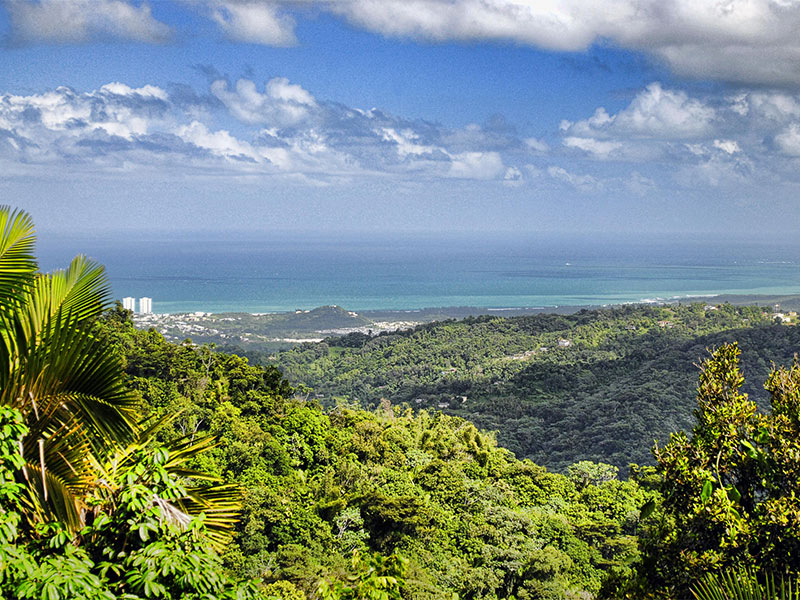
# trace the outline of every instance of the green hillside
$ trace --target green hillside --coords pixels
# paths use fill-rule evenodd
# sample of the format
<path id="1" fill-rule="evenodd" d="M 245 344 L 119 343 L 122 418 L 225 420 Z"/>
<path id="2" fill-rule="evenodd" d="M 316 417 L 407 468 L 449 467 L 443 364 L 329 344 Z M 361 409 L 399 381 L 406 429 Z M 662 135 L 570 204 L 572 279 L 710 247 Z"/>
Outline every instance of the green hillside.
<path id="1" fill-rule="evenodd" d="M 800 346 L 800 330 L 793 326 L 776 324 L 772 314 L 759 307 L 693 304 L 669 306 L 633 306 L 581 311 L 572 315 L 539 315 L 507 318 L 483 317 L 427 324 L 408 331 L 372 336 L 357 333 L 299 347 L 264 358 L 265 363 L 278 366 L 293 384 L 311 386 L 324 404 L 331 406 L 342 401 L 372 408 L 382 400 L 466 417 L 481 428 L 497 431 L 498 442 L 518 455 L 557 470 L 579 460 L 605 461 L 624 469 L 629 463 L 650 464 L 653 439 L 667 440 L 670 432 L 687 429 L 692 424 L 698 363 L 708 356 L 708 350 L 737 339 L 742 347 L 744 371 L 751 383 L 746 391 L 763 404 L 767 398 L 761 386 L 773 363 L 786 365 Z"/>
<path id="2" fill-rule="evenodd" d="M 236 355 L 210 352 L 208 348 L 167 342 L 158 332 L 136 330 L 122 312 L 115 312 L 101 326 L 103 335 L 124 358 L 129 385 L 141 396 L 143 415 L 160 420 L 179 414 L 173 425 L 161 433 L 165 442 L 187 435 L 213 434 L 220 444 L 199 457 L 194 467 L 241 486 L 244 506 L 236 536 L 224 555 L 226 565 L 237 577 L 260 578 L 284 591 L 316 598 L 320 581 L 345 581 L 353 575 L 353 551 L 364 557 L 401 555 L 406 562 L 405 598 L 551 598 L 598 592 L 609 573 L 627 574 L 638 553 L 639 508 L 655 494 L 632 481 L 620 481 L 613 466 L 587 463 L 575 464 L 566 475 L 555 474 L 529 461 L 521 461 L 472 424 L 456 416 L 382 406 L 372 412 L 342 407 L 328 411 L 302 393 L 297 394 L 273 367 L 254 366 Z"/>
<path id="3" fill-rule="evenodd" d="M 0 475 L 0 598 L 107 600 L 540 600 L 610 598 L 687 598 L 701 588 L 720 599 L 718 573 L 740 588 L 769 586 L 769 572 L 796 578 L 800 530 L 800 365 L 770 370 L 760 408 L 744 394 L 739 345 L 722 342 L 733 336 L 745 343 L 753 372 L 784 358 L 797 346 L 793 317 L 728 306 L 638 307 L 507 319 L 485 318 L 438 323 L 388 335 L 351 334 L 282 355 L 294 377 L 305 371 L 310 381 L 381 399 L 371 411 L 327 397 L 325 408 L 304 385 L 293 386 L 276 367 L 250 364 L 247 358 L 188 341 L 172 343 L 154 329 L 138 330 L 121 306 L 104 312 L 109 292 L 102 267 L 80 256 L 55 274 L 37 274 L 31 221 L 26 214 L 0 208 Z M 448 413 L 472 411 L 477 419 L 493 417 L 511 440 L 514 424 L 540 422 L 534 450 L 562 468 L 562 474 L 515 455 L 470 421 Z M 624 479 L 614 465 L 577 459 L 584 453 L 605 454 L 617 462 L 652 445 L 633 446 L 654 429 L 680 420 L 693 396 L 696 408 L 687 428 L 654 447 L 655 467 L 633 465 Z M 699 368 L 697 393 L 684 395 L 691 357 L 719 344 Z"/>

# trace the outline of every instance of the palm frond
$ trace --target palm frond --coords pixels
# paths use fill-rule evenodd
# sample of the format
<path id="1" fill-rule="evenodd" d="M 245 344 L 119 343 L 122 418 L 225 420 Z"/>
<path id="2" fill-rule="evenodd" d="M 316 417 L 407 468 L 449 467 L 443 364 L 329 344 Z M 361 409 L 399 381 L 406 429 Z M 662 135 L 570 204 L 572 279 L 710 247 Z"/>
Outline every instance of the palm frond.
<path id="1" fill-rule="evenodd" d="M 242 490 L 238 484 L 222 484 L 220 478 L 191 469 L 187 465 L 194 458 L 218 445 L 214 438 L 207 436 L 197 438 L 187 435 L 163 445 L 167 450 L 169 455 L 164 467 L 169 474 L 190 481 L 203 481 L 203 485 L 186 485 L 186 496 L 171 503 L 171 507 L 190 517 L 204 514 L 208 538 L 217 551 L 222 551 L 230 541 L 234 528 L 240 517 Z M 136 439 L 124 446 L 118 447 L 114 453 L 108 456 L 104 464 L 95 464 L 95 469 L 102 474 L 102 482 L 125 481 L 125 473 L 135 466 L 139 452 L 155 445 L 158 433 L 181 414 L 176 413 L 165 419 L 140 425 Z"/>
<path id="2" fill-rule="evenodd" d="M 217 551 L 222 551 L 231 540 L 234 529 L 240 519 L 242 506 L 241 502 L 242 490 L 238 484 L 220 484 L 206 487 L 197 487 L 187 488 L 187 497 L 180 499 L 177 503 L 184 512 L 190 515 L 204 514 L 208 538 Z"/>
<path id="3" fill-rule="evenodd" d="M 16 315 L 13 330 L 17 335 L 13 341 L 5 344 L 16 356 L 16 365 L 0 374 L 0 381 L 6 375 L 0 398 L 4 404 L 17 407 L 25 414 L 43 412 L 52 416 L 58 411 L 69 413 L 90 429 L 95 450 L 104 447 L 108 442 L 125 443 L 132 439 L 135 431 L 134 416 L 138 400 L 124 385 L 124 373 L 121 360 L 94 338 L 89 328 L 78 327 L 60 312 L 47 320 L 34 340 L 24 334 L 30 334 L 31 315 Z M 50 408 L 40 411 L 36 404 Z"/>
<path id="4" fill-rule="evenodd" d="M 74 258 L 67 270 L 58 270 L 48 274 L 37 275 L 26 303 L 26 307 L 32 315 L 37 329 L 57 315 L 77 323 L 98 317 L 110 305 L 110 286 L 106 276 L 104 267 L 81 255 Z"/>
<path id="5" fill-rule="evenodd" d="M 22 453 L 25 460 L 25 481 L 32 509 L 27 511 L 30 522 L 57 519 L 63 522 L 73 531 L 83 525 L 82 510 L 85 497 L 96 475 L 89 458 L 92 451 L 89 439 L 80 422 L 68 416 L 66 420 L 56 418 L 43 418 L 32 422 L 36 427 L 22 440 Z M 53 515 L 48 518 L 41 515 Z"/>
<path id="6" fill-rule="evenodd" d="M 0 206 L 0 310 L 7 310 L 19 302 L 23 293 L 30 285 L 37 268 L 37 264 L 33 254 L 35 240 L 33 223 L 29 215 L 23 211 L 13 211 L 9 206 Z"/>
<path id="7" fill-rule="evenodd" d="M 758 573 L 751 568 L 740 568 L 738 569 L 728 569 L 718 573 L 709 574 L 692 587 L 691 591 L 696 600 L 800 600 L 800 586 L 796 580 L 782 576 L 778 585 L 774 573 L 766 573 L 760 578 Z"/>
<path id="8" fill-rule="evenodd" d="M 81 500 L 98 474 L 87 457 L 105 455 L 117 445 L 126 443 L 134 438 L 137 397 L 125 388 L 122 361 L 93 336 L 88 319 L 99 306 L 105 292 L 98 281 L 103 272 L 79 260 L 61 277 L 40 276 L 20 296 L 22 304 L 0 315 L 0 403 L 21 410 L 29 430 L 23 448 L 27 474 L 39 473 L 39 480 L 27 476 L 32 508 L 28 515 L 31 521 L 57 518 L 73 530 L 81 525 Z"/>
<path id="9" fill-rule="evenodd" d="M 103 267 L 79 255 L 66 269 L 49 274 L 36 274 L 33 226 L 29 215 L 0 205 L 0 404 L 21 410 L 29 430 L 21 445 L 26 467 L 23 471 L 29 498 L 25 507 L 30 523 L 58 519 L 75 532 L 83 525 L 87 499 L 92 493 L 110 499 L 126 479 L 122 476 L 134 469 L 140 452 L 154 446 L 157 434 L 169 420 L 139 428 L 135 421 L 137 397 L 126 389 L 122 361 L 92 334 L 91 324 L 109 304 L 110 288 Z M 221 485 L 218 478 L 189 469 L 190 460 L 216 446 L 211 438 L 186 437 L 171 442 L 165 470 L 188 484 L 186 497 L 164 506 L 164 512 L 184 524 L 188 515 L 205 513 L 211 541 L 221 548 L 228 540 L 239 513 L 241 492 L 237 485 Z"/>

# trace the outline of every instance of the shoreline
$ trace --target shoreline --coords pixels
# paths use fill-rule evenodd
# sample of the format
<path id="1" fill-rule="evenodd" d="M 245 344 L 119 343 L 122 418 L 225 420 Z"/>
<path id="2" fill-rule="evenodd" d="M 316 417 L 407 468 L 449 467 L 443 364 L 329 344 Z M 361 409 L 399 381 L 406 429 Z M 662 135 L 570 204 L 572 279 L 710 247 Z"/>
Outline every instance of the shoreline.
<path id="1" fill-rule="evenodd" d="M 619 302 L 533 306 L 478 306 L 474 305 L 454 306 L 434 306 L 419 308 L 373 309 L 354 310 L 343 306 L 341 308 L 355 314 L 373 318 L 382 318 L 386 316 L 401 317 L 408 321 L 415 317 L 426 317 L 426 321 L 435 316 L 446 318 L 462 318 L 487 315 L 500 316 L 516 316 L 547 313 L 556 314 L 570 314 L 584 310 L 593 310 L 631 305 L 664 305 L 710 301 L 715 304 L 750 305 L 760 305 L 769 306 L 777 304 L 786 309 L 800 310 L 800 294 L 740 294 L 711 293 L 705 294 L 673 296 L 666 298 L 659 297 Z M 339 305 L 324 305 L 309 309 L 282 310 L 262 312 L 234 311 L 189 311 L 159 312 L 151 313 L 157 316 L 171 317 L 178 316 L 203 316 L 218 317 L 228 315 L 248 315 L 254 317 L 272 317 L 306 313 L 323 308 L 341 306 Z"/>
<path id="2" fill-rule="evenodd" d="M 154 328 L 170 340 L 177 341 L 189 339 L 195 343 L 210 343 L 235 346 L 258 346 L 274 349 L 351 334 L 374 334 L 407 330 L 432 322 L 487 316 L 515 317 L 548 314 L 568 315 L 587 310 L 598 310 L 622 306 L 665 306 L 692 303 L 746 305 L 763 306 L 773 312 L 800 311 L 800 295 L 728 295 L 720 294 L 677 298 L 668 300 L 650 299 L 646 301 L 613 304 L 522 307 L 440 307 L 419 309 L 351 311 L 335 305 L 277 313 L 211 313 L 207 312 L 134 314 L 134 326 L 144 329 Z"/>

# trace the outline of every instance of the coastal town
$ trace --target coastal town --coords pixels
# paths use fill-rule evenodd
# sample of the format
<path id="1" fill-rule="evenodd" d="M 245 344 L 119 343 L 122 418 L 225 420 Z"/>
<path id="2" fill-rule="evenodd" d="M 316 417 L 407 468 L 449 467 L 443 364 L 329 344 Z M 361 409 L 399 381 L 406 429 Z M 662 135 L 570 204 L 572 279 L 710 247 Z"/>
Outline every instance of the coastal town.
<path id="1" fill-rule="evenodd" d="M 189 339 L 196 343 L 213 343 L 220 345 L 267 346 L 276 349 L 285 346 L 308 342 L 318 342 L 327 337 L 346 335 L 352 333 L 373 334 L 412 328 L 422 322 L 410 320 L 374 320 L 352 311 L 347 311 L 337 306 L 328 306 L 307 310 L 298 310 L 286 313 L 222 313 L 198 312 L 174 314 L 161 314 L 150 312 L 135 312 L 132 317 L 136 327 L 142 329 L 153 328 L 173 342 Z"/>
<path id="2" fill-rule="evenodd" d="M 153 299 L 148 297 L 139 298 L 137 307 L 136 299 L 128 297 L 122 299 L 123 308 L 132 312 L 134 325 L 141 329 L 154 329 L 170 340 L 180 342 L 188 340 L 198 344 L 211 343 L 220 346 L 240 346 L 275 351 L 304 343 L 319 342 L 329 337 L 346 335 L 354 333 L 373 334 L 410 329 L 427 322 L 451 318 L 446 309 L 420 311 L 354 312 L 334 305 L 284 312 L 258 313 L 214 313 L 200 311 L 170 314 L 153 312 Z M 787 325 L 798 324 L 798 313 L 795 309 L 795 299 L 785 304 L 777 303 L 765 305 L 764 310 L 775 321 Z M 656 324 L 662 328 L 672 328 L 673 324 L 670 320 L 662 320 Z M 568 339 L 558 340 L 558 347 L 567 348 L 572 344 Z M 704 304 L 704 311 L 717 311 L 718 305 Z M 530 355 L 511 355 L 511 360 L 527 360 Z M 738 302 L 734 296 L 724 300 L 736 304 L 748 304 L 744 299 Z M 574 312 L 581 307 L 572 307 L 568 312 Z M 549 348 L 540 348 L 537 352 L 546 352 Z"/>

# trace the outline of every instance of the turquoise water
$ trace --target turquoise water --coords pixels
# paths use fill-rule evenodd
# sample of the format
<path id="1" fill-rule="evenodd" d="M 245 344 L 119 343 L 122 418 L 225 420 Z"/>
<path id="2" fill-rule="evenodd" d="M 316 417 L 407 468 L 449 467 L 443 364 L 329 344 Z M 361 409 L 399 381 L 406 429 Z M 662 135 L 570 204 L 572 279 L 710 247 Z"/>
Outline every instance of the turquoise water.
<path id="1" fill-rule="evenodd" d="M 115 296 L 152 296 L 154 312 L 272 312 L 336 304 L 352 310 L 397 309 L 456 306 L 503 307 L 540 307 L 562 305 L 593 305 L 721 294 L 800 294 L 800 244 L 672 237 L 637 239 L 606 236 L 536 235 L 505 238 L 498 236 L 326 236 L 286 233 L 266 235 L 186 235 L 169 239 L 142 234 L 65 238 L 40 234 L 38 252 L 43 271 L 63 266 L 80 251 L 107 265 Z"/>

